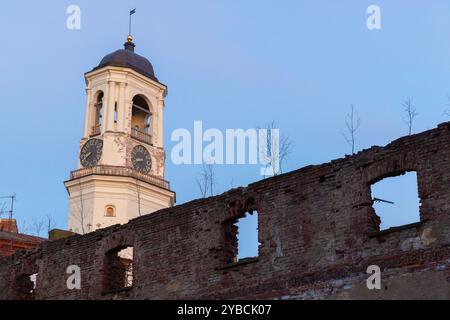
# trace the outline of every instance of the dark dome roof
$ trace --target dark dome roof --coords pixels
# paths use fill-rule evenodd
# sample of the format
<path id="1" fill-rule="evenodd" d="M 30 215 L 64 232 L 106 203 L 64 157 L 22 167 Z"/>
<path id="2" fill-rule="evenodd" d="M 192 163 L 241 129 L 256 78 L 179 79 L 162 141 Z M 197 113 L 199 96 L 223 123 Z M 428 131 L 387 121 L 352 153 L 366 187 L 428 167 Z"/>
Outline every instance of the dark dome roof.
<path id="1" fill-rule="evenodd" d="M 131 42 L 126 42 L 124 45 L 124 49 L 120 49 L 114 52 L 107 55 L 103 58 L 98 66 L 93 69 L 94 70 L 109 66 L 112 66 L 129 68 L 153 80 L 158 81 L 154 73 L 152 65 L 149 60 L 135 53 L 134 50 L 135 45 Z"/>

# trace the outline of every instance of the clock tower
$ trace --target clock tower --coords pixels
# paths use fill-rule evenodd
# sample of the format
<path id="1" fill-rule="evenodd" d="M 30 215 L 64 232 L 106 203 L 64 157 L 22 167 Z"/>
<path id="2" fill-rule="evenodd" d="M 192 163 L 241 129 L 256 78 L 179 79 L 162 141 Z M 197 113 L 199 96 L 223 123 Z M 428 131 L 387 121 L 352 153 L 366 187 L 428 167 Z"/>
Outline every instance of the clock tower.
<path id="1" fill-rule="evenodd" d="M 175 205 L 175 194 L 164 179 L 165 152 L 163 148 L 163 121 L 164 99 L 167 93 L 167 87 L 156 79 L 152 65 L 148 60 L 134 52 L 135 46 L 129 35 L 123 48 L 105 56 L 97 67 L 85 74 L 87 103 L 85 113 L 83 134 L 80 145 L 78 169 L 71 172 L 69 180 L 64 183 L 69 195 L 69 215 L 68 230 L 82 234 L 116 224 L 123 224 L 136 217 Z"/>

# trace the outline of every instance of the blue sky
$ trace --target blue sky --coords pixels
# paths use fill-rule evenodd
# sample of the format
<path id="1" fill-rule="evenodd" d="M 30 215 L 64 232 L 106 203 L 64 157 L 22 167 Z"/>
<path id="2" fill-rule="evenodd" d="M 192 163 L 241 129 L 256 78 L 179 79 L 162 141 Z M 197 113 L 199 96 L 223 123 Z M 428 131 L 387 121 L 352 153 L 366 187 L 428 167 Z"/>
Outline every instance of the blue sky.
<path id="1" fill-rule="evenodd" d="M 17 193 L 16 218 L 29 224 L 41 216 L 52 215 L 60 228 L 66 228 L 68 199 L 63 182 L 77 165 L 78 147 L 82 132 L 85 103 L 83 74 L 97 65 L 103 56 L 121 47 L 126 37 L 128 26 L 128 10 L 138 8 L 133 22 L 136 52 L 149 58 L 159 79 L 169 87 L 165 112 L 165 144 L 168 154 L 173 144 L 169 138 L 172 131 L 178 128 L 192 129 L 195 120 L 202 120 L 205 128 L 254 128 L 272 121 L 293 141 L 293 151 L 284 169 L 291 170 L 310 164 L 319 164 L 351 153 L 341 133 L 351 103 L 363 120 L 357 139 L 357 150 L 383 144 L 407 133 L 402 114 L 402 99 L 411 95 L 420 114 L 413 131 L 418 133 L 449 119 L 443 115 L 450 92 L 450 2 L 435 0 L 431 3 L 417 0 L 387 1 L 273 1 L 261 0 L 235 1 L 228 0 L 154 1 L 64 1 L 58 0 L 24 1 L 0 0 L 0 30 L 3 43 L 0 55 L 0 151 L 0 195 Z M 200 196 L 194 180 L 201 170 L 200 166 L 176 166 L 167 161 L 166 175 L 177 195 L 178 204 Z M 258 165 L 231 165 L 218 167 L 216 191 L 220 192 L 261 179 Z M 366 26 L 366 8 L 374 3 L 381 8 L 382 29 L 369 31 Z M 81 7 L 81 30 L 68 30 L 66 9 L 71 3 Z M 404 212 L 413 212 L 414 204 Z"/>

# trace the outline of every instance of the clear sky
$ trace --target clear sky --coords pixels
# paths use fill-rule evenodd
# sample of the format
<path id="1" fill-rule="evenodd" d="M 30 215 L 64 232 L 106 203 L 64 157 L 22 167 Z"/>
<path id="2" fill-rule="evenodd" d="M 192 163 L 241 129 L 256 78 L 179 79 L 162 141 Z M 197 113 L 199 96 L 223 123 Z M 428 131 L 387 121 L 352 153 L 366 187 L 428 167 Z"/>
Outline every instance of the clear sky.
<path id="1" fill-rule="evenodd" d="M 202 120 L 205 128 L 254 128 L 273 121 L 293 143 L 293 151 L 283 171 L 291 170 L 310 164 L 319 164 L 351 153 L 341 133 L 351 103 L 363 120 L 357 138 L 357 150 L 384 144 L 407 133 L 402 114 L 402 100 L 411 95 L 419 112 L 413 131 L 417 132 L 432 128 L 449 118 L 443 115 L 450 92 L 450 2 L 442 0 L 424 1 L 413 0 L 381 1 L 350 0 L 334 1 L 203 0 L 125 1 L 0 0 L 0 30 L 2 42 L 0 53 L 0 195 L 17 193 L 16 218 L 30 225 L 41 216 L 52 215 L 60 229 L 67 226 L 68 195 L 63 185 L 71 170 L 76 169 L 85 108 L 84 73 L 96 66 L 104 55 L 122 47 L 128 31 L 128 11 L 136 7 L 134 30 L 136 52 L 149 58 L 159 79 L 169 87 L 165 111 L 165 145 L 169 155 L 172 145 L 169 136 L 177 127 L 192 130 L 194 120 Z M 201 166 L 175 166 L 168 157 L 166 175 L 177 195 L 178 204 L 200 196 L 195 180 Z M 217 167 L 216 193 L 261 179 L 258 165 L 229 165 Z M 81 30 L 66 29 L 66 9 L 71 3 L 81 7 Z M 366 8 L 374 3 L 381 8 L 382 30 L 368 30 Z M 410 212 L 417 208 L 408 208 L 403 211 Z"/>

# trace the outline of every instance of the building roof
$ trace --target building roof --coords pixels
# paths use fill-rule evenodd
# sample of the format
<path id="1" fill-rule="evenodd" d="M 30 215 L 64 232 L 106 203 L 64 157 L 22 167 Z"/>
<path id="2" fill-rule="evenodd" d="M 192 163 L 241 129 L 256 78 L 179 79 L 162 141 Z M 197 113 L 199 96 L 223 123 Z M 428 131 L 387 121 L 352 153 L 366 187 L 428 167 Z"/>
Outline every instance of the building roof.
<path id="1" fill-rule="evenodd" d="M 28 243 L 37 244 L 42 242 L 47 241 L 47 239 L 39 237 L 23 234 L 16 233 L 4 231 L 0 231 L 0 240 L 4 240 L 21 242 Z"/>
<path id="2" fill-rule="evenodd" d="M 93 71 L 109 66 L 113 66 L 120 67 L 129 68 L 155 81 L 158 81 L 154 73 L 153 67 L 149 60 L 144 57 L 139 55 L 134 52 L 135 45 L 132 41 L 132 37 L 129 37 L 127 42 L 124 45 L 124 49 L 120 49 L 109 54 L 104 57 L 101 61 L 98 66 L 93 69 Z"/>

